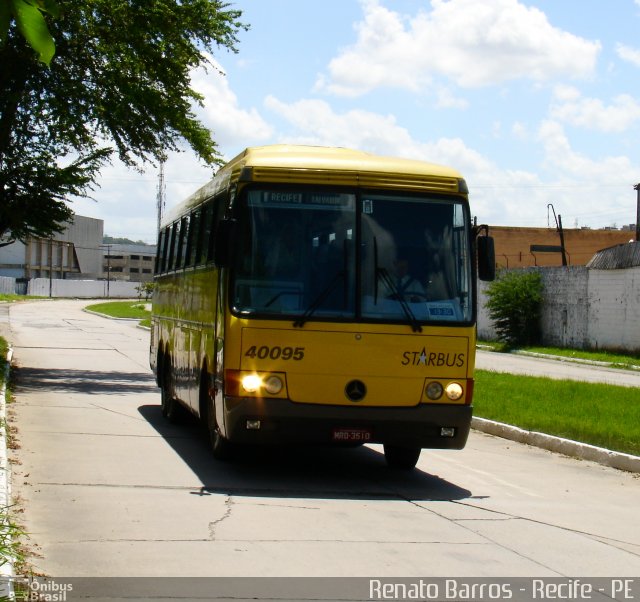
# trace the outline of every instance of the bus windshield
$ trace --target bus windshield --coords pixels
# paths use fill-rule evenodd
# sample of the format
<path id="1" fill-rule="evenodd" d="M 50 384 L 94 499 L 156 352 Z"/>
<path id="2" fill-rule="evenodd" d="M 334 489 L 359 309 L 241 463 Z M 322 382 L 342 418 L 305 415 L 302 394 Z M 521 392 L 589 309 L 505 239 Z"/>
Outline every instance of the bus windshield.
<path id="1" fill-rule="evenodd" d="M 292 317 L 300 327 L 307 319 L 400 322 L 414 325 L 426 322 L 470 322 L 472 315 L 469 215 L 464 199 L 433 195 L 429 196 L 397 192 L 372 192 L 302 186 L 295 188 L 250 189 L 240 199 L 236 261 L 232 271 L 231 299 L 234 312 L 245 316 Z"/>

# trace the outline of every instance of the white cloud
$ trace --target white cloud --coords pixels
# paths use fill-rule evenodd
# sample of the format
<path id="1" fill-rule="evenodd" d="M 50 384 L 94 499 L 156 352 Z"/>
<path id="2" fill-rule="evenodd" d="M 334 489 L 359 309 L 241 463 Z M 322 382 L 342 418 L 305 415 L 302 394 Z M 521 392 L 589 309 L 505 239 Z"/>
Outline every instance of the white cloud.
<path id="1" fill-rule="evenodd" d="M 474 0 L 431 0 L 431 12 L 422 11 L 409 20 L 382 5 L 380 0 L 362 0 L 364 19 L 356 27 L 358 40 L 332 60 L 328 67 L 328 74 L 321 74 L 316 81 L 316 89 L 343 96 L 357 96 L 383 86 L 404 88 L 413 91 L 419 90 L 435 76 L 444 75 L 460 86 L 471 87 L 487 86 L 510 80 L 525 78 L 540 81 L 560 76 L 585 77 L 592 73 L 601 47 L 599 42 L 589 41 L 552 26 L 543 12 L 514 0 L 495 0 L 485 3 Z"/>
<path id="2" fill-rule="evenodd" d="M 620 58 L 635 65 L 635 66 L 640 67 L 640 50 L 621 44 L 617 44 L 616 48 L 616 52 Z"/>
<path id="3" fill-rule="evenodd" d="M 529 136 L 527 128 L 523 123 L 519 122 L 515 122 L 511 128 L 511 132 L 514 137 L 519 140 L 528 140 Z"/>
<path id="4" fill-rule="evenodd" d="M 535 196 L 531 191 L 531 187 L 541 186 L 541 181 L 537 175 L 521 170 L 502 170 L 489 159 L 470 147 L 460 138 L 442 138 L 432 141 L 425 142 L 414 139 L 406 128 L 399 125 L 393 116 L 357 110 L 336 113 L 329 104 L 321 100 L 304 100 L 289 104 L 282 102 L 272 96 L 266 100 L 266 107 L 275 112 L 290 123 L 297 135 L 286 137 L 286 141 L 294 143 L 349 147 L 384 155 L 418 159 L 451 166 L 459 170 L 468 181 L 471 189 L 472 212 L 481 222 L 495 224 L 534 225 L 536 206 L 547 207 L 543 197 L 536 203 L 531 200 Z M 540 208 L 538 225 L 543 225 L 544 211 Z"/>
<path id="5" fill-rule="evenodd" d="M 420 159 L 442 164 L 453 165 L 462 170 L 466 168 L 477 170 L 486 169 L 490 163 L 478 153 L 468 148 L 459 138 L 443 138 L 433 143 L 424 143 L 414 140 L 407 129 L 397 124 L 396 118 L 392 115 L 383 115 L 361 110 L 352 110 L 337 114 L 328 103 L 322 100 L 303 100 L 289 104 L 284 103 L 272 96 L 266 99 L 265 105 L 290 123 L 298 133 L 293 136 L 286 136 L 287 141 L 300 143 L 355 148 L 383 155 L 389 155 Z"/>
<path id="6" fill-rule="evenodd" d="M 637 175 L 637 169 L 626 156 L 612 156 L 593 159 L 574 151 L 566 134 L 561 124 L 552 120 L 545 120 L 541 125 L 538 132 L 538 139 L 544 145 L 547 168 L 561 180 L 570 178 L 576 181 L 601 185 L 618 185 L 622 182 L 633 182 Z"/>
<path id="7" fill-rule="evenodd" d="M 436 101 L 436 108 L 457 109 L 467 109 L 469 106 L 469 102 L 465 99 L 455 96 L 449 88 L 443 86 L 439 86 L 436 91 L 437 100 Z"/>
<path id="8" fill-rule="evenodd" d="M 251 144 L 262 142 L 268 139 L 273 133 L 270 125 L 266 123 L 255 108 L 248 109 L 240 108 L 236 94 L 231 90 L 229 83 L 220 66 L 213 58 L 209 57 L 211 62 L 218 71 L 210 68 L 207 72 L 202 68 L 192 72 L 192 87 L 198 92 L 204 96 L 204 108 L 197 107 L 196 112 L 205 125 L 212 130 L 215 141 L 222 147 L 242 147 L 247 146 L 247 140 Z"/>
<path id="9" fill-rule="evenodd" d="M 565 86 L 558 86 L 554 92 L 554 98 L 550 110 L 550 115 L 555 119 L 579 127 L 606 132 L 623 132 L 636 121 L 640 120 L 640 104 L 631 96 L 627 94 L 621 94 L 614 97 L 611 104 L 605 105 L 602 100 L 594 98 L 586 98 L 581 96 L 577 89 Z"/>

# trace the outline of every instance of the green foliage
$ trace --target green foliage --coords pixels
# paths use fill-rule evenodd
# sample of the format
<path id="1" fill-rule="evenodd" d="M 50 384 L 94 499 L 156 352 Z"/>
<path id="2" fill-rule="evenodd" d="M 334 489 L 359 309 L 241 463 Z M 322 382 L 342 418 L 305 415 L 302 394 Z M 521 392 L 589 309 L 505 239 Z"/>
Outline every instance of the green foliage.
<path id="1" fill-rule="evenodd" d="M 114 244 L 137 245 L 148 245 L 145 241 L 140 240 L 136 241 L 123 237 L 114 237 L 107 235 L 103 235 L 103 244 Z"/>
<path id="2" fill-rule="evenodd" d="M 0 238 L 11 232 L 11 238 L 24 240 L 29 235 L 45 237 L 62 229 L 72 213 L 64 201 L 71 196 L 88 196 L 100 168 L 114 152 L 127 165 L 140 168 L 145 162 L 161 161 L 169 151 L 180 150 L 185 139 L 198 156 L 211 166 L 221 161 L 210 132 L 197 120 L 193 107 L 203 100 L 191 87 L 191 75 L 194 68 L 212 66 L 209 58 L 219 47 L 235 51 L 237 31 L 247 27 L 239 21 L 240 11 L 229 9 L 227 4 L 214 0 L 117 0 L 86 0 L 80 3 L 58 0 L 60 15 L 48 24 L 56 44 L 56 53 L 48 68 L 39 61 L 18 28 L 9 26 L 0 50 Z M 47 0 L 21 0 L 39 5 Z"/>
<path id="3" fill-rule="evenodd" d="M 152 296 L 155 286 L 154 282 L 143 282 L 136 286 L 136 290 L 137 290 L 140 298 L 144 297 L 147 300 Z"/>
<path id="4" fill-rule="evenodd" d="M 490 317 L 493 321 L 499 338 L 510 346 L 536 344 L 540 336 L 540 319 L 542 299 L 542 280 L 538 271 L 503 271 L 497 279 L 490 284 L 487 290 L 488 300 L 486 304 Z"/>
<path id="5" fill-rule="evenodd" d="M 42 13 L 47 13 L 55 17 L 59 17 L 59 7 L 53 0 L 0 0 L 0 44 L 4 44 L 9 35 L 9 30 L 12 20 L 15 20 L 17 28 L 31 48 L 37 53 L 39 60 L 48 66 L 55 53 L 55 43 Z"/>

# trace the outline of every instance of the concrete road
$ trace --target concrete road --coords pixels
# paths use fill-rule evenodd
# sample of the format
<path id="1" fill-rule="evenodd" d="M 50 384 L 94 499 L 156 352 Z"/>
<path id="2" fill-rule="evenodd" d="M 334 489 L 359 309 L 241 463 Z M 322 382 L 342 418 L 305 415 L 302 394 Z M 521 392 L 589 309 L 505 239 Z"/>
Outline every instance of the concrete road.
<path id="1" fill-rule="evenodd" d="M 82 301 L 53 301 L 11 305 L 8 318 L 19 371 L 12 414 L 20 448 L 14 452 L 14 493 L 18 496 L 31 545 L 33 569 L 54 576 L 354 576 L 640 576 L 639 477 L 473 432 L 465 451 L 423 451 L 417 471 L 403 475 L 388 470 L 377 445 L 351 450 L 250 451 L 233 465 L 213 461 L 195 423 L 172 427 L 161 420 L 158 394 L 147 364 L 147 333 L 129 322 L 112 321 L 81 312 Z"/>
<path id="2" fill-rule="evenodd" d="M 478 350 L 476 358 L 476 368 L 486 370 L 536 376 L 544 376 L 555 379 L 566 379 L 589 382 L 598 382 L 633 387 L 640 387 L 640 371 L 622 370 L 572 362 L 549 359 L 537 358 L 525 355 L 509 354 L 501 354 L 482 350 Z"/>

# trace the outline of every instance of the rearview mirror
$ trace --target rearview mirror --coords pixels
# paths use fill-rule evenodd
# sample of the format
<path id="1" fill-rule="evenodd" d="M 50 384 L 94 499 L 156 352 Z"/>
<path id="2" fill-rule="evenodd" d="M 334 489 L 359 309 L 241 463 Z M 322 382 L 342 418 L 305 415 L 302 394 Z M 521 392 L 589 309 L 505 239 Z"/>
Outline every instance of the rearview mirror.
<path id="1" fill-rule="evenodd" d="M 483 281 L 491 281 L 495 280 L 496 271 L 495 266 L 495 249 L 493 237 L 487 236 L 478 236 L 476 240 L 477 244 L 478 272 L 479 279 Z"/>

